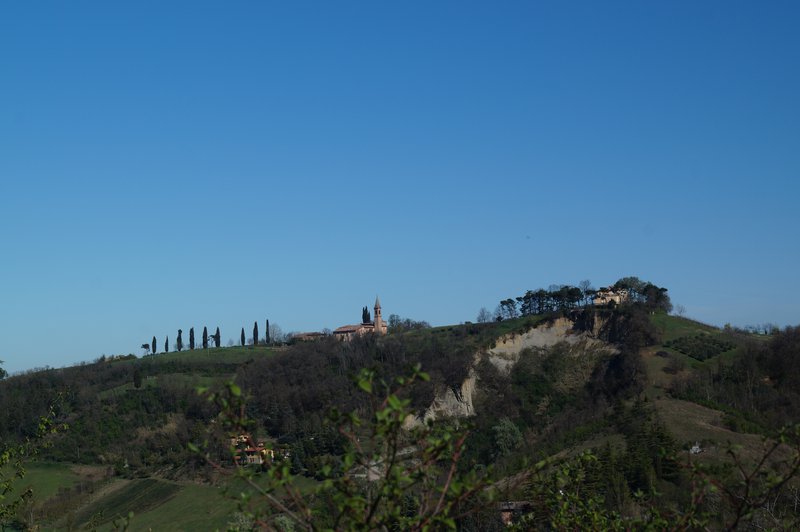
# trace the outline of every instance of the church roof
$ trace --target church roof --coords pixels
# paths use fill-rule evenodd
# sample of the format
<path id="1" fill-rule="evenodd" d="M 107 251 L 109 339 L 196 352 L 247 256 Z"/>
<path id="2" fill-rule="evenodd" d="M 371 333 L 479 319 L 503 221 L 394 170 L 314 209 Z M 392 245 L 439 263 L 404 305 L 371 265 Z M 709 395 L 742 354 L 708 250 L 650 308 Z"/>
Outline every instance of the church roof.
<path id="1" fill-rule="evenodd" d="M 333 334 L 338 334 L 353 333 L 363 328 L 370 329 L 375 326 L 371 323 L 366 324 L 346 325 L 339 327 L 333 331 Z"/>
<path id="2" fill-rule="evenodd" d="M 375 308 L 381 308 L 381 305 L 378 297 L 376 294 Z"/>

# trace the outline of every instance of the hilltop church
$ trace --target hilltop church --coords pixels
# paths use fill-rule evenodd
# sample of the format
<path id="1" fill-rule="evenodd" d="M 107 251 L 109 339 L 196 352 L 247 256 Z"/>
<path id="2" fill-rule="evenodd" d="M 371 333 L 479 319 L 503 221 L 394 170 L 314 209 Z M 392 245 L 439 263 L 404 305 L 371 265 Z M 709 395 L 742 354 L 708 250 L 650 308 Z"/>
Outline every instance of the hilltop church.
<path id="1" fill-rule="evenodd" d="M 383 335 L 387 333 L 387 324 L 382 320 L 381 309 L 381 305 L 378 297 L 376 297 L 374 309 L 374 318 L 372 322 L 365 322 L 355 325 L 345 325 L 340 327 L 333 331 L 334 337 L 343 340 L 350 340 L 355 337 L 369 333 L 373 333 Z"/>

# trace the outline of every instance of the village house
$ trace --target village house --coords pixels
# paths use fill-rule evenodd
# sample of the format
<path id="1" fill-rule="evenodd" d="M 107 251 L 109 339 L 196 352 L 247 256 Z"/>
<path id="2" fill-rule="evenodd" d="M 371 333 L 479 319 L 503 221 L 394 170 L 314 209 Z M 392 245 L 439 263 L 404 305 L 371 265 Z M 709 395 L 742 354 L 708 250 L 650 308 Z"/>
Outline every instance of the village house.
<path id="1" fill-rule="evenodd" d="M 340 327 L 333 331 L 334 337 L 341 340 L 350 340 L 357 336 L 361 336 L 365 334 L 372 333 L 383 335 L 387 333 L 387 324 L 382 320 L 381 309 L 381 305 L 378 297 L 376 297 L 374 309 L 374 318 L 372 322 L 363 323 L 354 325 L 345 325 Z"/>
<path id="2" fill-rule="evenodd" d="M 261 465 L 265 463 L 275 460 L 275 449 L 267 448 L 263 442 L 254 442 L 251 438 L 246 435 L 241 435 L 230 439 L 231 447 L 235 449 L 234 462 L 238 465 Z"/>
<path id="3" fill-rule="evenodd" d="M 325 333 L 321 332 L 302 332 L 298 333 L 291 334 L 291 342 L 304 342 L 315 341 L 325 337 Z"/>
<path id="4" fill-rule="evenodd" d="M 613 288 L 600 288 L 593 297 L 593 304 L 597 306 L 607 305 L 613 302 L 615 304 L 619 304 L 627 302 L 629 298 L 629 294 L 627 289 L 621 289 L 617 290 Z"/>

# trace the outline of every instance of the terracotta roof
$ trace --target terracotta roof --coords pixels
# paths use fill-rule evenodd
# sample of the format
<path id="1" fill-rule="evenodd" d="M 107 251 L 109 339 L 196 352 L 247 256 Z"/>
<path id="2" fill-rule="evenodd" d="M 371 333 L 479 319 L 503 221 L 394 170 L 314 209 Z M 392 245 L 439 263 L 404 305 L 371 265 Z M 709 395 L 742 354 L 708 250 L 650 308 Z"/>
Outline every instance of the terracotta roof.
<path id="1" fill-rule="evenodd" d="M 343 333 L 354 332 L 363 327 L 365 326 L 363 324 L 359 324 L 357 325 L 348 325 L 342 326 L 334 330 L 334 334 L 339 333 Z"/>
<path id="2" fill-rule="evenodd" d="M 324 336 L 324 334 L 320 332 L 305 332 L 295 333 L 292 338 L 302 338 L 319 337 Z"/>

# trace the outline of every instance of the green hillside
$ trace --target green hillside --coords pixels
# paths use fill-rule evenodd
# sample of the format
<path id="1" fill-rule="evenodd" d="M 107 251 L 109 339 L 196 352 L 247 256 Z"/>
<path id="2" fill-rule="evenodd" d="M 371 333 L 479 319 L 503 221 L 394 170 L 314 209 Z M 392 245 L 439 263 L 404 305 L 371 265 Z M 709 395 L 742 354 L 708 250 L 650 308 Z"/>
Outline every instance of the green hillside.
<path id="1" fill-rule="evenodd" d="M 57 418 L 70 427 L 52 438 L 29 469 L 24 484 L 35 494 L 11 524 L 37 523 L 55 529 L 95 527 L 106 530 L 133 511 L 132 530 L 158 529 L 167 522 L 172 530 L 225 529 L 238 508 L 227 487 L 234 486 L 188 447 L 206 441 L 209 457 L 229 471 L 232 467 L 221 403 L 198 394 L 198 387 L 221 393 L 231 379 L 240 387 L 251 434 L 288 456 L 287 468 L 303 484 L 326 478 L 350 445 L 338 426 L 327 421 L 331 407 L 368 417 L 378 405 L 364 394 L 355 392 L 354 379 L 363 367 L 376 372 L 377 392 L 417 364 L 431 377 L 399 392 L 413 415 L 422 416 L 435 399 L 450 394 L 458 402 L 465 378 L 477 379 L 471 398 L 475 415 L 457 424 L 439 422 L 441 430 L 468 431 L 458 465 L 459 475 L 481 470 L 485 482 L 504 486 L 503 498 L 527 501 L 543 484 L 525 479 L 530 464 L 545 460 L 575 460 L 588 450 L 600 458 L 596 465 L 579 467 L 605 511 L 634 516 L 650 505 L 635 494 L 660 492 L 664 510 L 678 511 L 691 487 L 690 473 L 680 465 L 693 445 L 702 449 L 693 459 L 714 468 L 721 481 L 733 481 L 727 444 L 736 444 L 745 462 L 763 455 L 764 439 L 800 414 L 799 371 L 785 355 L 797 349 L 796 332 L 786 331 L 771 338 L 720 329 L 634 304 L 615 308 L 575 309 L 481 323 L 415 329 L 342 342 L 329 338 L 282 347 L 234 347 L 102 360 L 76 367 L 35 372 L 0 381 L 0 435 L 5 443 L 35 436 L 37 421 L 54 404 Z M 506 370 L 492 362 L 491 349 L 554 324 L 572 323 L 562 342 L 521 347 L 516 364 Z M 491 528 L 496 516 L 490 512 L 470 526 Z M 270 475 L 254 467 L 255 482 L 270 484 Z"/>

